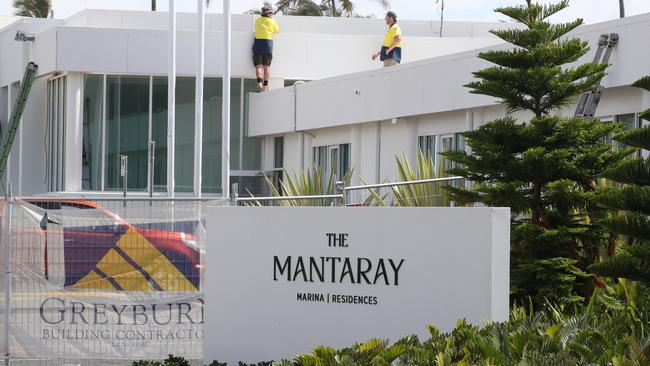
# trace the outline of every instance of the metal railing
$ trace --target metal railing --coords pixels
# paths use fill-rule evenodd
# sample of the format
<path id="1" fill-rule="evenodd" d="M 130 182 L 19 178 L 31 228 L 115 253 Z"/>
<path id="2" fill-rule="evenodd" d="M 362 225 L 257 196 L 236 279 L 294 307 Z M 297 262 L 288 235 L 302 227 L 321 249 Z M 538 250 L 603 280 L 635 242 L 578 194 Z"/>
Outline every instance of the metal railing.
<path id="1" fill-rule="evenodd" d="M 298 206 L 302 205 L 325 206 L 393 206 L 400 205 L 400 197 L 393 197 L 399 195 L 399 187 L 430 187 L 421 189 L 409 189 L 405 191 L 409 198 L 430 203 L 430 206 L 449 206 L 450 203 L 442 192 L 441 185 L 448 184 L 454 185 L 461 184 L 465 181 L 465 177 L 453 176 L 449 177 L 422 180 L 393 182 L 345 187 L 343 182 L 336 182 L 337 194 L 323 195 L 299 196 L 239 197 L 234 195 L 233 202 L 237 205 L 251 205 L 258 206 L 283 205 Z"/>
<path id="2" fill-rule="evenodd" d="M 156 197 L 138 196 L 123 197 L 96 195 L 74 195 L 51 196 L 40 196 L 18 197 L 15 199 L 26 201 L 51 202 L 70 201 L 91 202 L 99 205 L 107 209 L 130 208 L 161 207 L 171 206 L 182 203 L 186 204 L 191 203 L 197 203 L 217 205 L 229 205 L 232 200 L 219 197 L 176 197 L 160 196 Z"/>

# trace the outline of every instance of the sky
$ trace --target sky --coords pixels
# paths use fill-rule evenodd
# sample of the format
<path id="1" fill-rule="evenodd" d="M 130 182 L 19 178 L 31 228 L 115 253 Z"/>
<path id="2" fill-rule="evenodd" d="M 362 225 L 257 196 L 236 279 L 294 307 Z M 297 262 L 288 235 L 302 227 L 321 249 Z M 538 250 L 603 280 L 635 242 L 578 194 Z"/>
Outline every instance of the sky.
<path id="1" fill-rule="evenodd" d="M 524 0 L 445 0 L 444 18 L 448 20 L 491 21 L 506 20 L 503 16 L 494 13 L 493 9 L 497 7 L 524 3 Z M 613 19 L 619 17 L 618 0 L 571 0 L 569 9 L 556 16 L 553 21 L 563 21 L 568 19 L 583 18 L 587 24 Z M 55 18 L 64 18 L 86 8 L 99 9 L 150 10 L 150 0 L 53 0 L 53 6 Z M 391 7 L 397 14 L 399 19 L 429 20 L 440 18 L 440 0 L 407 0 L 391 0 Z M 376 0 L 355 0 L 356 12 L 363 15 L 383 16 L 385 10 L 381 8 Z M 626 16 L 650 12 L 650 0 L 625 0 L 626 6 Z M 233 13 L 242 13 L 250 9 L 260 7 L 264 0 L 231 0 L 231 4 Z M 175 0 L 178 12 L 192 12 L 196 11 L 197 0 Z M 11 15 L 14 11 L 12 5 L 14 0 L 0 0 L 0 15 Z M 223 0 L 212 0 L 208 12 L 218 13 L 222 11 Z M 168 0 L 157 0 L 159 10 L 165 11 L 168 6 Z M 556 0 L 541 0 L 542 3 Z"/>

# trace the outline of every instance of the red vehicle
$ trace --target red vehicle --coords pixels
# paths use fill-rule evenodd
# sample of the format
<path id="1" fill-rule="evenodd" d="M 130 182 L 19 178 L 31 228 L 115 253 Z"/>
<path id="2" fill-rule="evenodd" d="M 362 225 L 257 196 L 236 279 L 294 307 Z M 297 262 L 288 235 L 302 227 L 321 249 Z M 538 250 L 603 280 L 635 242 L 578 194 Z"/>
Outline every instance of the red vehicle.
<path id="1" fill-rule="evenodd" d="M 64 286 L 82 289 L 93 289 L 127 291 L 198 291 L 200 284 L 200 261 L 201 255 L 194 233 L 200 220 L 189 220 L 171 223 L 167 221 L 129 223 L 118 215 L 95 203 L 83 200 L 59 200 L 31 198 L 24 201 L 39 207 L 47 212 L 48 218 L 44 259 L 44 272 L 47 279 L 56 272 Z"/>

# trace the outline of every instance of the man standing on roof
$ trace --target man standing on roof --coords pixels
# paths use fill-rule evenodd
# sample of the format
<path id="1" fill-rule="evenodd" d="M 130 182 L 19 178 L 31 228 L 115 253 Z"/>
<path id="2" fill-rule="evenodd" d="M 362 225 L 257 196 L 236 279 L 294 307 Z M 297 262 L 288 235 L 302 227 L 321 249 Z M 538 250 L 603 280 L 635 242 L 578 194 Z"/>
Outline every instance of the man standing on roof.
<path id="1" fill-rule="evenodd" d="M 255 38 L 252 49 L 253 51 L 253 62 L 256 69 L 256 73 L 258 86 L 258 92 L 267 91 L 270 77 L 270 67 L 273 56 L 273 35 L 281 30 L 276 22 L 273 18 L 273 10 L 266 6 L 261 9 L 262 16 L 255 21 Z"/>
<path id="2" fill-rule="evenodd" d="M 386 13 L 385 21 L 389 28 L 385 36 L 381 49 L 381 51 L 372 55 L 372 59 L 376 60 L 378 56 L 384 64 L 384 67 L 391 66 L 401 63 L 401 49 L 402 45 L 401 30 L 397 22 L 397 17 L 394 11 L 390 11 Z"/>

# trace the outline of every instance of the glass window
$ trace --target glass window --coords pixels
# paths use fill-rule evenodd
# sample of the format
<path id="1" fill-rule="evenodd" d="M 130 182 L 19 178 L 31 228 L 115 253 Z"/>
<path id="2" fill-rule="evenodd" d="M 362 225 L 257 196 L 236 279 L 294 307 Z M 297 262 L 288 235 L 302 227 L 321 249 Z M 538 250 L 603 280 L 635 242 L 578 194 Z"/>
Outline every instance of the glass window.
<path id="1" fill-rule="evenodd" d="M 635 114 L 624 114 L 615 116 L 615 121 L 623 125 L 623 130 L 625 131 L 634 129 L 640 127 L 637 123 L 637 119 Z M 608 140 L 612 143 L 613 149 L 615 151 L 627 148 L 628 146 L 614 139 L 610 136 L 608 136 Z M 629 158 L 633 158 L 640 157 L 641 152 L 639 150 L 638 152 L 629 156 Z"/>
<path id="2" fill-rule="evenodd" d="M 436 149 L 436 135 L 428 135 L 426 136 L 419 136 L 418 141 L 419 150 L 424 154 L 431 157 L 435 157 Z"/>
<path id="3" fill-rule="evenodd" d="M 341 180 L 350 170 L 350 143 L 330 146 L 321 146 L 313 147 L 313 163 L 315 168 L 322 168 L 324 171 L 324 177 L 329 177 L 330 171 L 334 172 L 334 180 Z"/>
<path id="4" fill-rule="evenodd" d="M 149 135 L 155 144 L 153 181 L 155 191 L 165 191 L 167 180 L 168 88 L 167 77 L 85 75 L 84 80 L 84 89 L 82 175 L 83 190 L 122 190 L 122 178 L 120 174 L 120 155 L 128 155 L 128 189 L 134 191 L 147 190 L 148 184 Z M 195 77 L 178 77 L 176 86 L 175 171 L 176 192 L 193 192 L 194 170 Z M 222 115 L 222 78 L 206 78 L 204 86 L 204 102 L 202 174 L 202 191 L 208 193 L 221 193 Z M 255 80 L 232 79 L 231 88 L 231 119 L 230 123 L 231 171 L 260 171 L 262 163 L 262 140 L 256 137 L 247 137 L 248 119 L 248 93 L 257 89 Z M 64 132 L 55 126 L 65 110 L 64 96 L 65 78 L 63 82 L 53 81 L 48 91 L 48 113 L 52 126 L 48 125 L 50 140 L 51 158 L 47 169 L 57 175 L 63 168 L 62 162 L 62 151 L 54 150 L 51 146 L 62 146 Z M 62 181 L 51 184 L 62 186 Z"/>
<path id="5" fill-rule="evenodd" d="M 453 136 L 454 135 L 447 135 L 445 136 L 441 136 L 440 143 L 440 153 L 446 152 L 452 150 L 454 145 Z M 440 157 L 441 160 L 442 158 L 442 166 L 445 171 L 451 168 L 452 166 L 452 162 L 447 159 L 443 158 L 445 157 Z"/>
<path id="6" fill-rule="evenodd" d="M 283 168 L 283 144 L 284 140 L 283 136 L 279 136 L 281 137 L 274 137 L 274 168 L 279 169 L 279 168 Z"/>
<path id="7" fill-rule="evenodd" d="M 334 181 L 338 181 L 340 177 L 339 165 L 339 147 L 337 146 L 331 146 L 333 147 L 329 147 L 329 161 L 327 167 L 327 171 L 331 169 L 331 173 L 332 171 L 334 175 Z M 327 173 L 325 176 L 328 177 Z"/>
<path id="8" fill-rule="evenodd" d="M 339 166 L 340 168 L 339 177 L 342 178 L 350 171 L 351 160 L 350 153 L 350 143 L 344 144 L 339 145 L 340 159 Z"/>
<path id="9" fill-rule="evenodd" d="M 636 128 L 636 121 L 635 114 L 625 114 L 623 115 L 617 115 L 616 118 L 616 122 L 623 124 L 624 128 L 624 130 L 630 130 Z"/>
<path id="10" fill-rule="evenodd" d="M 193 166 L 194 156 L 195 93 L 195 77 L 178 77 L 176 87 L 175 150 L 175 192 L 193 192 L 194 164 Z"/>
<path id="11" fill-rule="evenodd" d="M 83 130 L 82 165 L 82 189 L 97 191 L 101 190 L 101 181 L 102 141 L 103 135 L 102 128 L 103 96 L 103 75 L 85 75 L 84 79 Z"/>
<path id="12" fill-rule="evenodd" d="M 222 169 L 222 128 L 221 124 L 222 116 L 222 78 L 206 78 L 204 82 L 203 132 L 202 179 L 202 192 L 207 193 L 218 193 L 222 192 L 222 177 L 221 173 Z"/>
<path id="13" fill-rule="evenodd" d="M 106 190 L 122 190 L 122 178 L 120 172 L 120 155 L 128 155 L 128 180 L 127 185 L 129 190 L 142 191 L 147 189 L 148 154 L 149 90 L 149 77 L 131 76 L 107 76 L 106 151 L 106 178 L 105 186 Z"/>
<path id="14" fill-rule="evenodd" d="M 242 133 L 242 90 L 241 79 L 232 79 L 231 84 L 231 97 L 230 136 L 230 143 L 231 149 L 230 158 L 231 170 L 240 170 L 240 140 Z"/>
<path id="15" fill-rule="evenodd" d="M 313 148 L 313 163 L 314 167 L 318 168 L 323 167 L 327 170 L 327 146 L 319 146 Z"/>
<path id="16" fill-rule="evenodd" d="M 155 142 L 154 161 L 154 191 L 163 192 L 167 190 L 167 138 L 168 116 L 167 106 L 168 104 L 168 82 L 167 77 L 154 77 L 152 81 L 153 85 L 152 92 L 152 124 L 151 139 Z"/>

